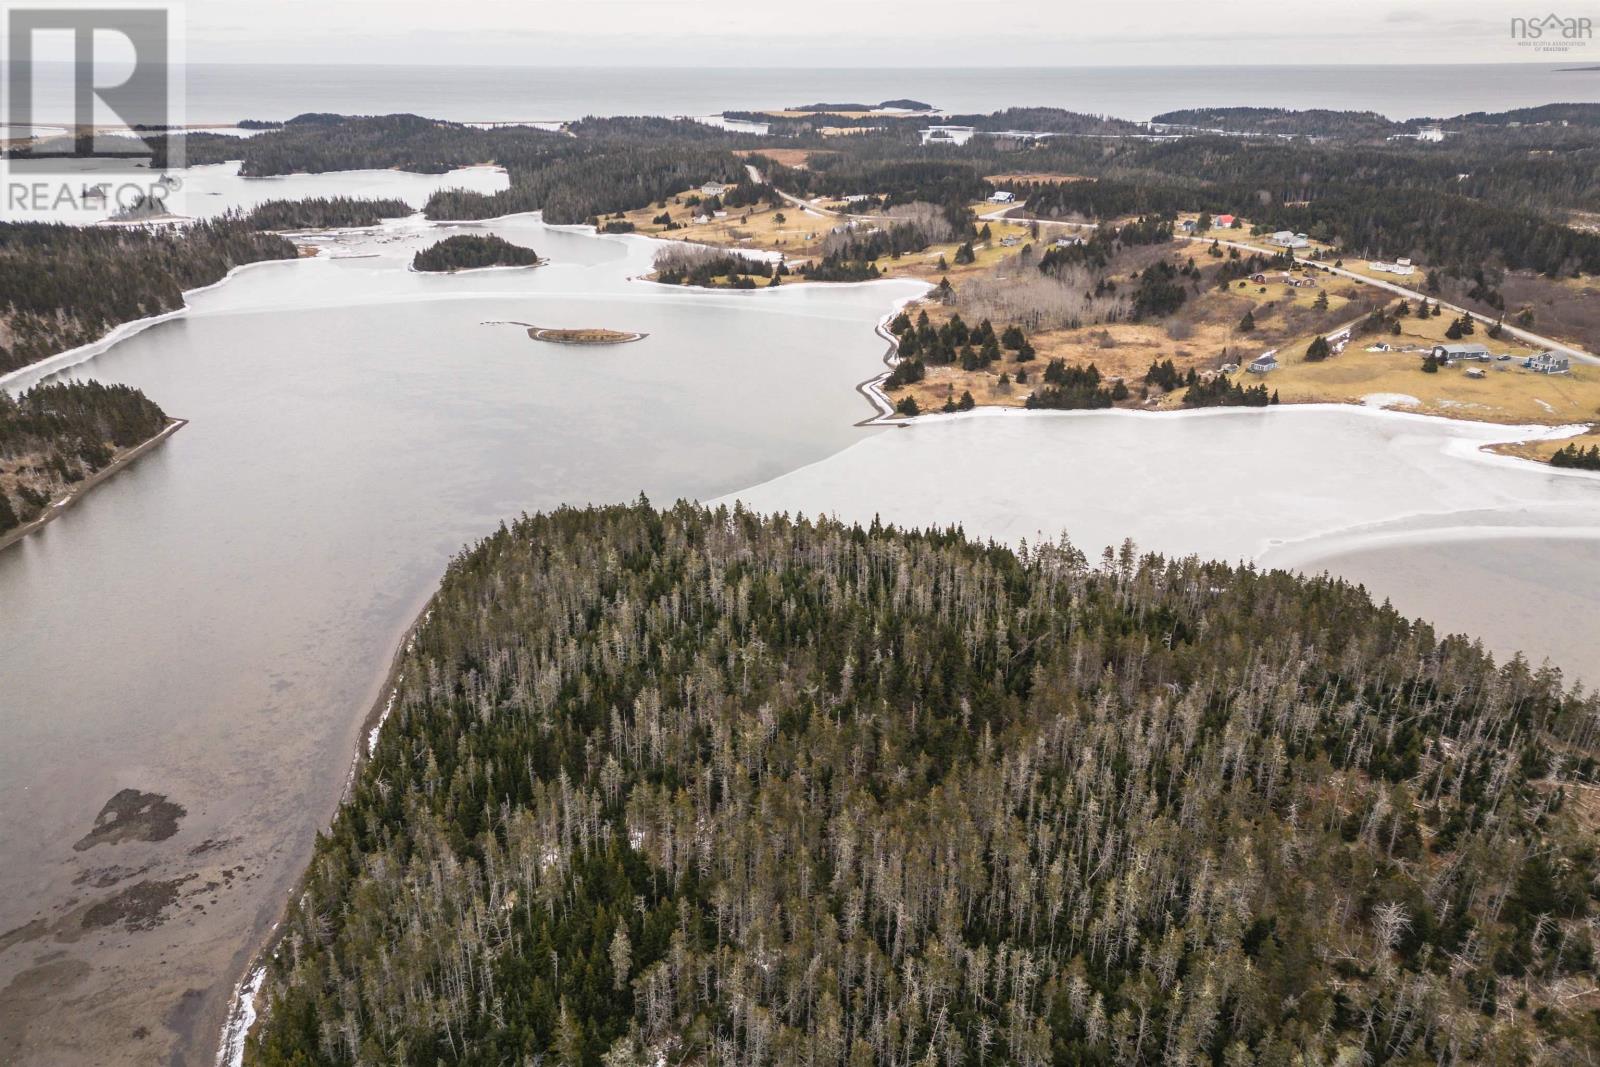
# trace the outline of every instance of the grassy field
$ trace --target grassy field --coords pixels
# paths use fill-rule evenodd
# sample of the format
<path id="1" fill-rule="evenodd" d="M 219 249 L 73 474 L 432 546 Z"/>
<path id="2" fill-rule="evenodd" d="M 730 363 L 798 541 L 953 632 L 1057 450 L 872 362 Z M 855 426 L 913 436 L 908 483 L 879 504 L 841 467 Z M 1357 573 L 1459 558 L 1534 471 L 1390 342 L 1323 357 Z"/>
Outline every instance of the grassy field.
<path id="1" fill-rule="evenodd" d="M 1282 271 L 1268 272 L 1265 283 L 1241 280 L 1225 291 L 1203 284 L 1176 314 L 1164 320 L 1085 325 L 1077 328 L 1034 330 L 1028 336 L 1039 358 L 1027 365 L 1030 375 L 1040 372 L 1048 361 L 1057 358 L 1072 366 L 1094 363 L 1105 378 L 1126 380 L 1135 397 L 1129 404 L 1159 408 L 1180 406 L 1181 394 L 1137 399 L 1150 363 L 1171 359 L 1179 369 L 1209 374 L 1227 362 L 1246 363 L 1268 349 L 1279 349 L 1282 358 L 1297 358 L 1314 337 L 1365 316 L 1376 303 L 1367 290 L 1356 282 L 1296 271 L 1291 278 L 1315 278 L 1316 286 L 1289 286 Z M 927 379 L 910 388 L 920 405 L 940 407 L 948 394 L 957 398 L 968 389 L 979 404 L 1022 406 L 1032 383 L 1005 391 L 997 388 L 1001 372 L 1014 376 L 1018 368 L 1009 356 L 1002 364 L 969 373 L 957 367 L 929 367 Z M 1128 273 L 1158 258 L 1181 262 L 1191 257 L 1204 268 L 1216 263 L 1196 246 L 1176 244 L 1163 249 L 1145 247 L 1123 254 L 1110 274 L 1123 290 L 1135 283 Z M 960 309 L 962 280 L 990 270 L 1000 259 L 1016 253 L 1021 246 L 1003 249 L 992 261 L 981 251 L 976 265 L 950 275 L 958 294 L 957 309 L 931 303 L 924 306 L 936 325 Z M 1025 226 L 1014 223 L 990 223 L 995 233 L 1025 231 Z M 1247 334 L 1237 329 L 1247 310 L 1255 318 L 1256 328 Z M 982 315 L 969 308 L 961 313 L 969 325 L 976 325 Z M 1323 294 L 1328 298 L 1324 309 L 1314 307 Z M 997 329 L 1008 324 L 995 318 Z"/>
<path id="2" fill-rule="evenodd" d="M 1170 359 L 1181 369 L 1209 373 L 1228 362 L 1244 365 L 1266 350 L 1277 350 L 1280 369 L 1262 378 L 1286 403 L 1357 402 L 1374 393 L 1415 397 L 1405 410 L 1488 422 L 1559 424 L 1590 422 L 1600 417 L 1600 368 L 1579 364 L 1569 376 L 1543 376 L 1518 366 L 1528 347 L 1487 340 L 1482 328 L 1470 338 L 1516 359 L 1484 365 L 1485 378 L 1468 378 L 1462 365 L 1427 375 L 1420 370 L 1420 349 L 1444 342 L 1450 317 L 1403 318 L 1401 335 L 1363 337 L 1321 364 L 1304 362 L 1304 351 L 1315 336 L 1365 316 L 1373 305 L 1400 299 L 1351 281 L 1312 271 L 1292 275 L 1315 279 L 1315 286 L 1289 286 L 1282 271 L 1267 271 L 1264 283 L 1237 281 L 1225 292 L 1209 287 L 1191 297 L 1179 314 L 1164 322 L 1120 323 L 1035 332 L 1029 336 L 1039 357 L 1027 367 L 1036 376 L 1051 358 L 1077 365 L 1094 362 L 1105 377 L 1126 379 L 1135 397 L 1130 403 L 1157 408 L 1179 407 L 1182 393 L 1138 400 L 1143 375 L 1152 362 Z M 689 222 L 696 210 L 684 204 L 688 191 L 659 206 L 627 213 L 639 233 L 736 249 L 781 251 L 793 265 L 819 256 L 823 237 L 842 220 L 790 205 L 731 210 L 726 217 L 699 224 Z M 875 261 L 883 276 L 936 281 L 947 276 L 959 292 L 964 282 L 992 272 L 1030 243 L 1040 255 L 1063 229 L 1048 226 L 1034 239 L 1025 220 L 989 220 L 990 240 L 975 243 L 975 263 L 955 265 L 956 242 L 944 243 L 921 252 Z M 1014 378 L 1018 366 L 1009 358 L 987 370 L 966 372 L 957 367 L 929 367 L 926 380 L 907 388 L 923 408 L 935 410 L 968 390 L 980 405 L 1021 406 L 1034 384 L 999 386 L 1002 372 Z M 1202 244 L 1178 243 L 1168 258 L 1211 266 Z M 1206 234 L 1272 251 L 1273 247 L 1241 230 L 1225 229 Z M 651 221 L 665 209 L 682 228 L 667 231 Z M 1419 352 L 1369 352 L 1364 349 L 1379 341 Z M 931 303 L 926 310 L 936 322 L 949 317 L 953 309 Z M 1247 309 L 1255 317 L 1256 330 L 1241 334 L 1237 327 Z M 994 211 L 994 204 L 973 204 L 974 216 Z M 1324 293 L 1329 303 L 1320 312 L 1313 305 Z M 1361 270 L 1366 262 L 1346 261 L 1346 269 Z M 1579 280 L 1566 283 L 1577 289 L 1590 283 Z M 801 284 L 798 274 L 783 283 Z M 1420 272 L 1408 280 L 1422 283 Z"/>
<path id="3" fill-rule="evenodd" d="M 680 240 L 736 249 L 780 251 L 790 260 L 805 260 L 817 254 L 822 238 L 839 220 L 787 205 L 776 209 L 766 205 L 728 210 L 726 216 L 698 224 L 692 221 L 699 209 L 685 204 L 691 193 L 686 191 L 665 201 L 665 207 L 651 206 L 626 213 L 625 218 L 633 224 L 637 233 L 668 240 Z M 669 230 L 652 220 L 666 212 L 679 227 Z"/>
<path id="4" fill-rule="evenodd" d="M 1493 446 L 1492 450 L 1501 453 L 1546 463 L 1558 450 L 1575 443 L 1581 450 L 1600 445 L 1600 425 L 1591 425 L 1588 432 L 1572 437 L 1549 441 L 1519 442 Z"/>
<path id="5" fill-rule="evenodd" d="M 834 150 L 770 147 L 752 148 L 735 150 L 734 154 L 744 159 L 754 155 L 762 155 L 784 166 L 792 168 L 804 168 L 813 156 L 821 154 L 835 154 Z"/>
<path id="6" fill-rule="evenodd" d="M 1463 340 L 1484 343 L 1493 354 L 1511 356 L 1507 361 L 1446 367 L 1431 375 L 1420 370 L 1423 351 L 1446 341 L 1451 316 L 1401 319 L 1401 333 L 1360 336 L 1327 361 L 1305 362 L 1304 351 L 1316 335 L 1364 318 L 1375 305 L 1392 306 L 1399 301 L 1352 281 L 1313 272 L 1296 272 L 1296 277 L 1314 277 L 1317 286 L 1289 287 L 1280 271 L 1266 272 L 1266 283 L 1236 282 L 1225 292 L 1210 288 L 1193 296 L 1176 316 L 1162 322 L 1124 323 L 1035 332 L 1029 336 L 1039 358 L 1027 368 L 1036 375 L 1051 358 L 1075 365 L 1094 363 L 1107 379 L 1123 378 L 1135 395 L 1130 404 L 1161 409 L 1181 407 L 1181 392 L 1139 400 L 1143 375 L 1152 362 L 1170 359 L 1181 369 L 1210 373 L 1228 361 L 1242 366 L 1266 350 L 1276 350 L 1281 369 L 1259 378 L 1279 393 L 1282 403 L 1358 402 L 1375 393 L 1414 398 L 1398 407 L 1429 414 L 1496 423 L 1574 424 L 1600 420 L 1600 368 L 1580 364 L 1568 375 L 1546 376 L 1523 369 L 1519 361 L 1534 350 L 1507 340 L 1489 340 L 1483 327 Z M 1014 378 L 1018 366 L 1009 359 L 986 370 L 965 372 L 956 367 L 930 367 L 925 381 L 909 388 L 922 407 L 936 409 L 969 390 L 978 404 L 1021 406 L 1034 383 L 1002 390 L 997 382 L 1002 371 Z M 1237 327 L 1248 308 L 1258 328 L 1244 335 Z M 927 309 L 935 323 L 949 317 L 953 310 L 934 304 Z M 1313 309 L 1321 293 L 1329 300 L 1325 310 Z M 1396 351 L 1366 351 L 1381 341 Z M 1484 378 L 1468 377 L 1467 367 L 1483 370 Z M 960 292 L 960 275 L 951 278 Z"/>
<path id="7" fill-rule="evenodd" d="M 1414 397 L 1417 403 L 1398 405 L 1399 409 L 1486 422 L 1556 424 L 1588 423 L 1600 417 L 1600 368 L 1576 363 L 1569 375 L 1542 375 L 1521 368 L 1519 359 L 1533 351 L 1525 346 L 1487 339 L 1482 330 L 1463 340 L 1484 343 L 1492 353 L 1513 356 L 1511 360 L 1448 366 L 1432 374 L 1421 372 L 1421 352 L 1367 352 L 1366 347 L 1379 340 L 1398 346 L 1424 347 L 1443 342 L 1450 318 L 1442 316 L 1422 320 L 1412 317 L 1401 320 L 1402 335 L 1360 338 L 1339 355 L 1316 365 L 1292 359 L 1266 377 L 1285 402 L 1359 402 L 1364 395 L 1389 393 Z M 1467 377 L 1468 367 L 1483 370 L 1485 378 Z"/>

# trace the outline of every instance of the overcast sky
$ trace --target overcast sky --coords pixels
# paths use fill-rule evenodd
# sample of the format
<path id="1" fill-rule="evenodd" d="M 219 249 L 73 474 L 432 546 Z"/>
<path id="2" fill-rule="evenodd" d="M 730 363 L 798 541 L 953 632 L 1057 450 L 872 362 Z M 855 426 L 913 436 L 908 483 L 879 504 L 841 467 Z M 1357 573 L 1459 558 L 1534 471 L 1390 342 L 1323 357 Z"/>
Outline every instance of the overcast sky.
<path id="1" fill-rule="evenodd" d="M 1541 55 L 1515 45 L 1509 32 L 1511 15 L 1530 13 L 1510 3 L 1481 0 L 1335 0 L 1316 4 L 1291 0 L 1120 0 L 1085 3 L 1080 0 L 803 0 L 795 4 L 719 0 L 189 0 L 186 10 L 189 61 L 533 64 L 538 65 L 917 66 L 1515 62 L 1579 59 L 1600 63 L 1600 42 L 1562 56 Z M 1592 0 L 1581 8 L 1558 5 L 1557 14 L 1600 16 Z"/>

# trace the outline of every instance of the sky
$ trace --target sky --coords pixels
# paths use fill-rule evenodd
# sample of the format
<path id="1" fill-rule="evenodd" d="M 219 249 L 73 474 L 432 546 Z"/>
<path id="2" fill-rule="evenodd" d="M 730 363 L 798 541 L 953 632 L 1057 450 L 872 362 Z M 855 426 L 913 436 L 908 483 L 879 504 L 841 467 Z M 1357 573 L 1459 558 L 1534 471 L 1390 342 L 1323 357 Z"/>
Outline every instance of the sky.
<path id="1" fill-rule="evenodd" d="M 1575 60 L 1600 63 L 1600 43 L 1591 42 L 1564 55 L 1538 54 L 1512 40 L 1510 19 L 1531 12 L 1505 0 L 1327 0 L 1310 3 L 1287 0 L 1096 0 L 1010 0 L 988 4 L 965 0 L 804 0 L 797 4 L 717 0 L 241 0 L 190 0 L 185 7 L 189 62 L 735 66 L 1034 66 L 1501 62 Z M 1600 16 L 1595 0 L 1576 8 L 1557 0 L 1556 14 Z"/>

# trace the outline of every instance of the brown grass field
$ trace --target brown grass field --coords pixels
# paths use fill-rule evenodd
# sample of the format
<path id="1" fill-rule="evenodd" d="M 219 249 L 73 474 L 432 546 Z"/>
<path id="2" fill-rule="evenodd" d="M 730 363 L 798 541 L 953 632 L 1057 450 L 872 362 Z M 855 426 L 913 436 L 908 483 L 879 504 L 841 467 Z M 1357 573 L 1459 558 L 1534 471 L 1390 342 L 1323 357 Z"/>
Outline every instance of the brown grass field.
<path id="1" fill-rule="evenodd" d="M 834 150 L 820 149 L 778 148 L 761 148 L 739 149 L 734 151 L 735 155 L 745 158 L 755 155 L 762 155 L 784 166 L 794 168 L 803 168 L 813 156 L 821 154 L 832 154 Z"/>
<path id="2" fill-rule="evenodd" d="M 1600 424 L 1591 425 L 1588 432 L 1572 437 L 1549 441 L 1517 442 L 1492 446 L 1492 451 L 1546 463 L 1558 450 L 1575 443 L 1581 450 L 1600 445 Z"/>
<path id="3" fill-rule="evenodd" d="M 1578 364 L 1569 376 L 1540 376 L 1518 366 L 1528 347 L 1488 340 L 1482 327 L 1470 338 L 1514 359 L 1482 365 L 1484 379 L 1469 378 L 1461 365 L 1427 375 L 1420 370 L 1421 349 L 1443 341 L 1450 317 L 1402 318 L 1402 334 L 1361 337 L 1321 364 L 1304 362 L 1303 353 L 1313 337 L 1364 317 L 1373 307 L 1398 301 L 1392 294 L 1313 271 L 1293 274 L 1314 279 L 1316 286 L 1291 287 L 1280 271 L 1268 271 L 1265 283 L 1237 281 L 1225 292 L 1206 284 L 1170 320 L 1037 331 L 1029 336 L 1039 358 L 1027 367 L 1032 377 L 1052 358 L 1076 365 L 1094 362 L 1105 377 L 1126 379 L 1136 398 L 1129 403 L 1161 409 L 1181 406 L 1181 395 L 1137 399 L 1150 362 L 1171 359 L 1180 369 L 1211 373 L 1226 363 L 1246 364 L 1266 350 L 1276 350 L 1281 369 L 1261 378 L 1287 403 L 1331 402 L 1357 403 L 1371 394 L 1395 394 L 1416 398 L 1404 409 L 1455 418 L 1502 423 L 1573 424 L 1600 420 L 1600 368 Z M 653 206 L 626 214 L 639 233 L 736 249 L 782 251 L 793 266 L 819 255 L 822 239 L 842 220 L 791 205 L 733 210 L 724 218 L 667 231 L 650 221 L 664 209 Z M 936 281 L 947 276 L 958 293 L 966 282 L 995 271 L 1031 243 L 1040 254 L 1061 228 L 1045 227 L 1040 238 L 1031 237 L 1027 220 L 989 220 L 991 240 L 977 244 L 974 264 L 955 266 L 956 242 L 875 262 L 883 276 Z M 1008 359 L 984 371 L 964 372 L 958 367 L 929 367 L 926 380 L 908 388 L 926 410 L 970 390 L 978 404 L 1020 406 L 1034 383 L 1002 389 L 998 377 L 1018 370 Z M 1180 243 L 1160 254 L 1179 261 L 1192 257 L 1203 269 L 1214 264 L 1203 244 Z M 1597 303 L 1591 280 L 1545 281 L 1576 300 Z M 1213 230 L 1215 236 L 1273 252 L 1273 248 L 1241 230 Z M 684 205 L 688 191 L 670 199 L 665 209 L 679 223 L 688 223 L 695 210 Z M 1145 261 L 1136 255 L 1125 269 L 1114 265 L 1111 274 L 1120 286 L 1131 283 L 1124 272 Z M 1256 318 L 1256 330 L 1242 335 L 1237 327 L 1246 309 Z M 1379 341 L 1418 352 L 1369 352 L 1364 349 Z M 937 323 L 955 310 L 931 302 L 925 308 Z M 1329 306 L 1320 312 L 1311 305 L 1325 292 Z M 990 213 L 994 205 L 975 204 L 975 215 Z M 794 150 L 788 159 L 800 162 L 808 150 Z M 1365 266 L 1347 260 L 1349 270 Z M 784 284 L 802 283 L 796 275 Z"/>

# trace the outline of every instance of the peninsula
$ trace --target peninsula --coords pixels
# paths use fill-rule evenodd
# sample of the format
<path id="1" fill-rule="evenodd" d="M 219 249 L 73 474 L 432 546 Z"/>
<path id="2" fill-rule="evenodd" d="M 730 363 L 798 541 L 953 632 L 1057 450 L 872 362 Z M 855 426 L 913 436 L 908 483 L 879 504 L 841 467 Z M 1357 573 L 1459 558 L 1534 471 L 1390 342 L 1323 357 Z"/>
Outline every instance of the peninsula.
<path id="1" fill-rule="evenodd" d="M 1093 567 L 1077 550 L 1050 544 L 1024 556 L 950 532 L 922 533 L 643 504 L 521 518 L 458 557 L 405 656 L 392 714 L 290 908 L 245 1060 L 252 1067 L 399 1060 L 553 1059 L 567 1064 L 756 1063 L 785 1048 L 796 1062 L 1132 1062 L 1259 1058 L 1331 1059 L 1375 1047 L 1397 1058 L 1495 1060 L 1494 1049 L 1542 1044 L 1555 1056 L 1582 1056 L 1593 1040 L 1571 997 L 1587 997 L 1593 810 L 1568 801 L 1595 760 L 1596 702 L 1405 618 L 1341 582 L 1125 552 Z"/>
<path id="2" fill-rule="evenodd" d="M 171 419 L 137 389 L 89 381 L 37 386 L 15 397 L 0 389 L 0 549 L 48 521 L 88 489 L 182 425 L 182 420 Z"/>

